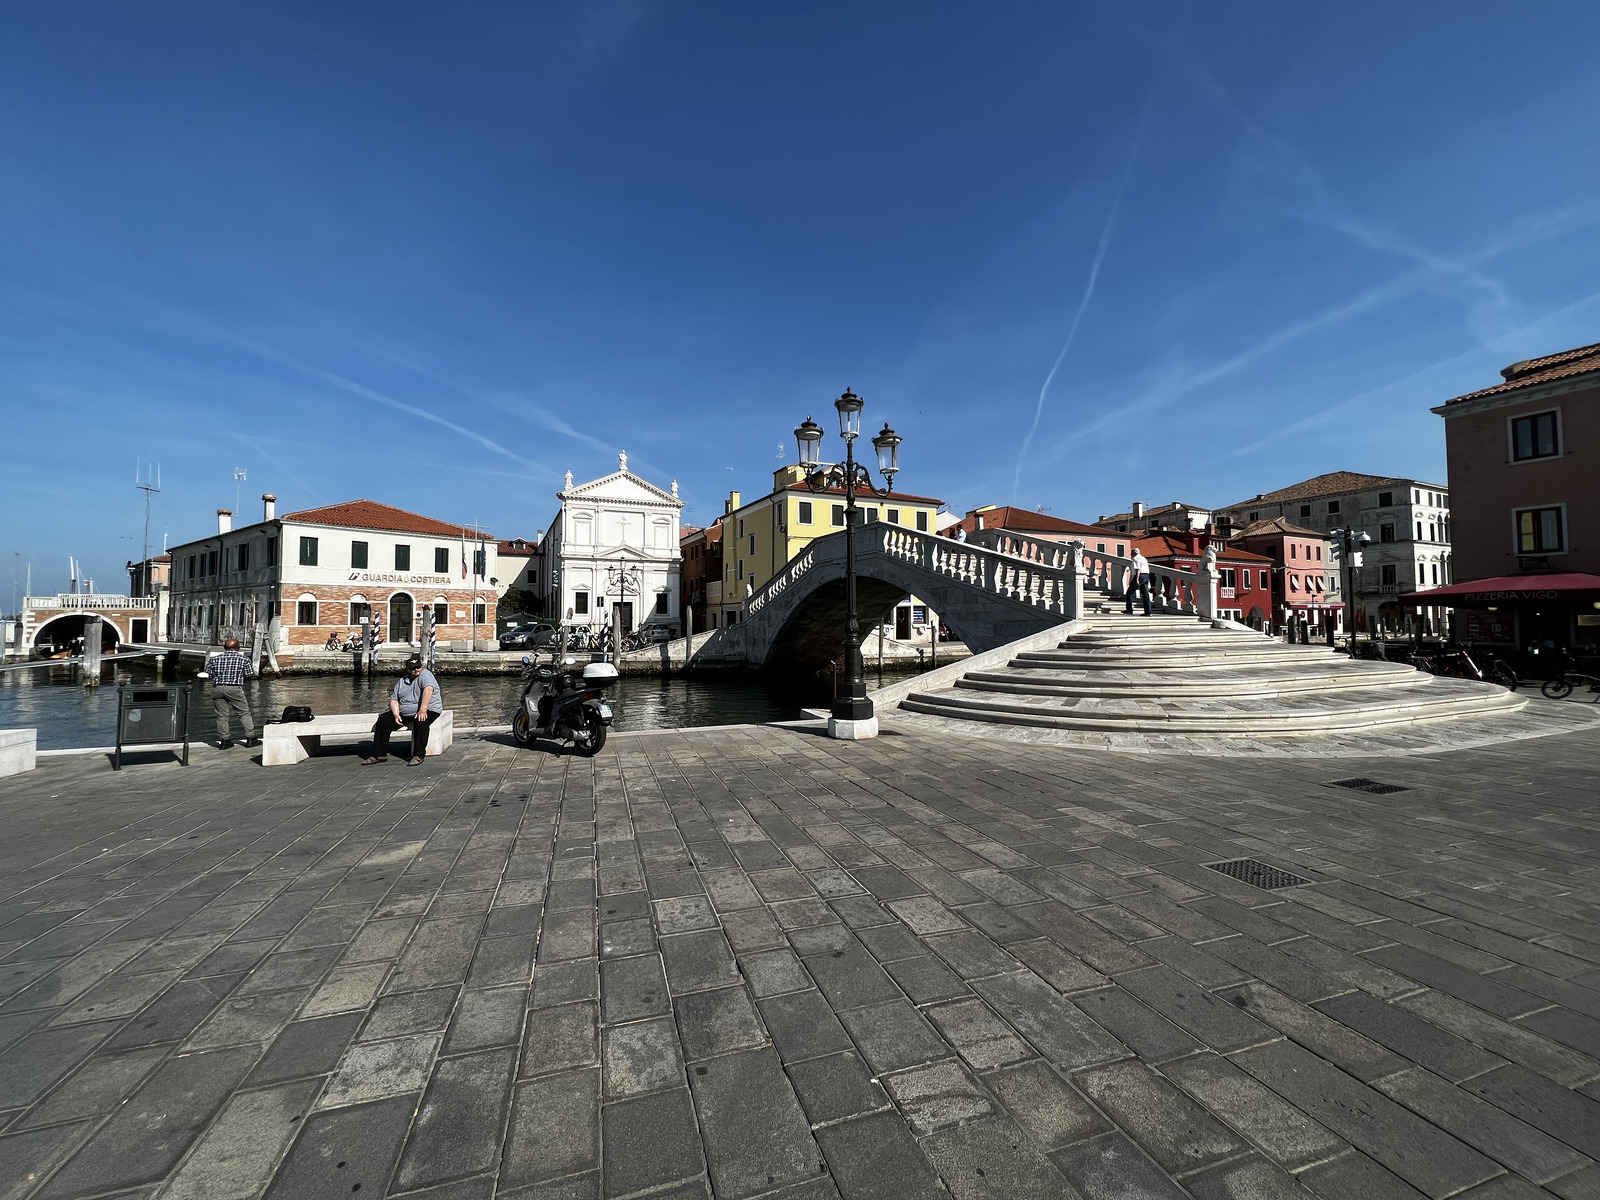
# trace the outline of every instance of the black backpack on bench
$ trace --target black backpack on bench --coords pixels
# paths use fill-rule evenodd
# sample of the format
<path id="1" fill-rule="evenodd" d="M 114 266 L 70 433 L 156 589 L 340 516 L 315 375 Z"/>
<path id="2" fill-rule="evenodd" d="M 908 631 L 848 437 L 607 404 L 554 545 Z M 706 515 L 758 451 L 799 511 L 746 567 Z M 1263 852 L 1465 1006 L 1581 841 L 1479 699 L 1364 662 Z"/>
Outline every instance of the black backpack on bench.
<path id="1" fill-rule="evenodd" d="M 298 723 L 309 722 L 314 719 L 311 706 L 304 706 L 290 705 L 285 707 L 280 718 L 280 723 Z"/>

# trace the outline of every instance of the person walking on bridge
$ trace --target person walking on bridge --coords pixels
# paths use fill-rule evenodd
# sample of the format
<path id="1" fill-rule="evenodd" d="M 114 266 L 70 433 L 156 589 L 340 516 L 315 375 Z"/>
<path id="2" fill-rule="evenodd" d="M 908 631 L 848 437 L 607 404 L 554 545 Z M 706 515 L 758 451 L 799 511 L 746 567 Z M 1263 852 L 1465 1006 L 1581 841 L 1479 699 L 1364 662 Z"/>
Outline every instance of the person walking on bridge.
<path id="1" fill-rule="evenodd" d="M 236 714 L 248 748 L 260 744 L 255 735 L 253 717 L 242 685 L 256 674 L 251 659 L 240 651 L 240 641 L 230 636 L 225 640 L 223 650 L 207 660 L 206 669 L 210 679 L 219 749 L 232 748 L 234 744 L 231 738 L 231 717 Z"/>
<path id="2" fill-rule="evenodd" d="M 1126 614 L 1132 616 L 1135 592 L 1139 592 L 1142 597 L 1144 616 L 1149 617 L 1151 613 L 1150 576 L 1150 564 L 1140 550 L 1135 548 L 1133 554 L 1131 571 L 1126 589 Z"/>

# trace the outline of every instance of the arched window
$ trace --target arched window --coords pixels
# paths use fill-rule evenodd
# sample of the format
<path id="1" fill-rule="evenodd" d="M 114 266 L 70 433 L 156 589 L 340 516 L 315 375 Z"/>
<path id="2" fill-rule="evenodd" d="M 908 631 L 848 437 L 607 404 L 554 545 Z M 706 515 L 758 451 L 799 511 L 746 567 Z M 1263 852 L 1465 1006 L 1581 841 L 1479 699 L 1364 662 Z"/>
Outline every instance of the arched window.
<path id="1" fill-rule="evenodd" d="M 370 621 L 371 615 L 371 604 L 364 595 L 359 593 L 349 597 L 348 623 L 353 626 L 358 626 L 364 621 Z"/>
<path id="2" fill-rule="evenodd" d="M 304 626 L 309 625 L 313 626 L 319 624 L 319 606 L 317 597 L 311 593 L 302 593 L 296 601 L 296 624 Z"/>

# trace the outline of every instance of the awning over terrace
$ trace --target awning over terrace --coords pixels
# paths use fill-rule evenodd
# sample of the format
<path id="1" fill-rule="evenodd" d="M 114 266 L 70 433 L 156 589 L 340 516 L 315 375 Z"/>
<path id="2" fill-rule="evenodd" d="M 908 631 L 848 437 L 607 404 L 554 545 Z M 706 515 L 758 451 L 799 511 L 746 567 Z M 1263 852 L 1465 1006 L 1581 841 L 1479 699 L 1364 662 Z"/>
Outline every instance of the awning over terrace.
<path id="1" fill-rule="evenodd" d="M 1403 594 L 1396 598 L 1402 603 L 1419 606 L 1443 605 L 1469 607 L 1476 605 L 1530 603 L 1568 598 L 1577 599 L 1576 593 L 1600 593 L 1600 576 L 1584 573 L 1566 572 L 1500 577 L 1460 582 L 1433 589 Z"/>

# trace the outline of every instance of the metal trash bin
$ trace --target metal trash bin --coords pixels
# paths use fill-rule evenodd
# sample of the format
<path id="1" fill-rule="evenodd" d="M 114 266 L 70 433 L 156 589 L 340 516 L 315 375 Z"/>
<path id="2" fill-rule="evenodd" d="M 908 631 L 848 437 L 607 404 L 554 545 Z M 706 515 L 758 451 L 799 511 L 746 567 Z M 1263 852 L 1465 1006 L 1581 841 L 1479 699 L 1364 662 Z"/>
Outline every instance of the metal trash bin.
<path id="1" fill-rule="evenodd" d="M 120 770 L 122 753 L 124 746 L 182 743 L 180 759 L 182 765 L 188 766 L 190 686 L 141 686 L 119 685 L 116 741 L 113 762 L 114 770 Z"/>

